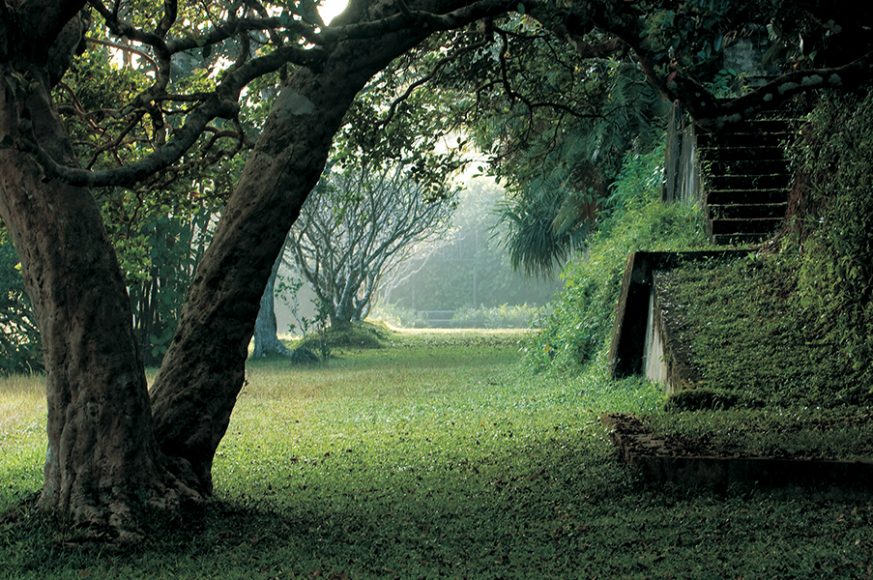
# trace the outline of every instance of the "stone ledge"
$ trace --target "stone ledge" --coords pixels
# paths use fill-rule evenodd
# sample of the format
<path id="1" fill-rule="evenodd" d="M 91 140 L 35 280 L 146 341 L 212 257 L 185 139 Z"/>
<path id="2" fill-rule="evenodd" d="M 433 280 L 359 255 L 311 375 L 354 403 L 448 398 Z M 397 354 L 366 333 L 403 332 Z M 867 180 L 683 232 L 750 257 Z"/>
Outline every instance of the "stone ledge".
<path id="1" fill-rule="evenodd" d="M 646 481 L 652 483 L 670 483 L 687 487 L 702 487 L 722 491 L 732 487 L 779 487 L 792 485 L 840 487 L 873 490 L 873 459 L 850 461 L 829 459 L 752 456 L 726 456 L 698 455 L 678 452 L 665 440 L 650 432 L 640 420 L 630 415 L 613 414 L 602 417 L 622 462 L 638 470 Z"/>

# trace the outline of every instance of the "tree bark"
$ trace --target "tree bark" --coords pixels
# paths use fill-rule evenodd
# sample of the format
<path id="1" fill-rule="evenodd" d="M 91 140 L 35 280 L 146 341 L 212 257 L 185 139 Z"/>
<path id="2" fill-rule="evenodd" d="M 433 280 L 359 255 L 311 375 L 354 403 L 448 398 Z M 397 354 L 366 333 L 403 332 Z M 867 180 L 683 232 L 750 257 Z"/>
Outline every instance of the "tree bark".
<path id="1" fill-rule="evenodd" d="M 282 261 L 282 252 L 274 263 L 267 285 L 262 295 L 255 324 L 253 358 L 262 358 L 273 354 L 287 357 L 291 352 L 277 337 L 277 323 L 275 313 L 275 302 L 274 291 L 279 267 Z"/>
<path id="2" fill-rule="evenodd" d="M 47 372 L 48 432 L 44 487 L 38 504 L 70 524 L 102 533 L 110 530 L 123 536 L 135 529 L 139 511 L 147 507 L 178 508 L 185 499 L 197 500 L 199 495 L 180 483 L 163 466 L 153 433 L 145 378 L 131 324 L 131 310 L 120 269 L 101 221 L 99 208 L 88 190 L 45 179 L 37 163 L 14 146 L 24 138 L 34 137 L 58 159 L 74 163 L 68 140 L 51 106 L 48 76 L 44 68 L 0 63 L 0 140 L 13 146 L 0 148 L 0 215 L 6 224 L 22 261 L 25 283 L 39 323 Z"/>

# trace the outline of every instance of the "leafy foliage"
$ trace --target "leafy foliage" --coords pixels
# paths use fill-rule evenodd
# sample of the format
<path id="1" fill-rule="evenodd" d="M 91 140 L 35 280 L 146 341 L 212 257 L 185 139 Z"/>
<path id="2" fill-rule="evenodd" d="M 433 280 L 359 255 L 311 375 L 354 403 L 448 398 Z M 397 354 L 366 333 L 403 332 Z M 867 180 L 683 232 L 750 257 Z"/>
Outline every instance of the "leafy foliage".
<path id="1" fill-rule="evenodd" d="M 529 328 L 542 318 L 546 308 L 523 304 L 510 305 L 504 304 L 495 307 L 487 308 L 465 308 L 455 312 L 452 318 L 452 326 L 460 328 Z"/>
<path id="2" fill-rule="evenodd" d="M 511 92 L 493 89 L 487 94 L 491 102 L 475 123 L 475 136 L 480 146 L 489 152 L 490 172 L 506 182 L 510 194 L 499 212 L 506 229 L 503 238 L 514 267 L 533 273 L 547 271 L 556 265 L 562 265 L 573 251 L 579 249 L 590 234 L 626 153 L 648 151 L 661 135 L 665 105 L 636 66 L 621 55 L 616 58 L 593 58 L 579 62 L 571 48 L 538 29 L 535 24 L 522 19 L 514 36 L 505 36 L 504 83 L 512 86 Z M 595 34 L 592 42 L 603 40 Z"/>
<path id="3" fill-rule="evenodd" d="M 177 166 L 136 187 L 96 190 L 106 228 L 116 249 L 131 298 L 134 328 L 145 364 L 158 365 L 171 340 L 193 272 L 211 238 L 210 223 L 223 203 L 240 168 L 239 148 L 220 140 L 213 142 L 207 139 L 203 149 L 186 156 Z M 140 158 L 161 140 L 154 118 L 140 111 L 141 122 L 130 125 L 130 111 L 119 107 L 119 103 L 133 99 L 150 84 L 149 63 L 129 50 L 139 50 L 133 46 L 121 49 L 122 64 L 113 59 L 104 30 L 99 28 L 93 32 L 87 50 L 74 61 L 63 82 L 55 91 L 55 97 L 66 105 L 61 108 L 75 148 L 87 167 L 97 169 L 111 168 Z M 179 91 L 207 91 L 215 87 L 202 56 L 190 54 L 179 60 L 172 71 Z M 247 105 L 243 108 L 249 129 L 259 119 Z M 258 80 L 262 86 L 277 79 L 270 77 Z M 171 121 L 169 129 L 178 128 Z"/>
<path id="4" fill-rule="evenodd" d="M 38 330 L 24 286 L 17 255 L 11 243 L 7 238 L 5 229 L 0 226 L 0 375 L 14 373 L 26 373 L 42 370 L 43 363 Z"/>
<path id="5" fill-rule="evenodd" d="M 809 127 L 794 150 L 794 163 L 801 176 L 802 197 L 798 207 L 796 236 L 790 250 L 800 252 L 797 295 L 799 302 L 822 333 L 821 339 L 835 346 L 835 355 L 849 368 L 859 371 L 869 367 L 873 356 L 873 207 L 873 173 L 870 169 L 870 156 L 873 151 L 873 90 L 864 95 L 825 95 L 811 115 Z"/>
<path id="6" fill-rule="evenodd" d="M 645 155 L 631 154 L 625 158 L 622 170 L 609 199 L 610 213 L 583 252 L 564 269 L 563 276 L 566 286 L 554 302 L 551 315 L 546 319 L 542 333 L 528 346 L 529 360 L 537 368 L 579 369 L 580 364 L 591 361 L 599 353 L 604 354 L 608 335 L 612 327 L 621 281 L 628 255 L 635 250 L 679 250 L 706 245 L 699 209 L 681 204 L 663 204 L 659 198 L 663 160 L 662 151 L 657 149 Z"/>
<path id="7" fill-rule="evenodd" d="M 405 328 L 459 328 L 482 329 L 525 329 L 533 327 L 545 316 L 546 307 L 526 304 L 506 304 L 490 307 L 463 307 L 453 311 L 435 311 L 439 313 L 451 313 L 451 318 L 437 321 L 432 318 L 428 318 L 421 312 L 390 304 L 379 306 L 374 312 L 376 317 L 398 327 Z"/>

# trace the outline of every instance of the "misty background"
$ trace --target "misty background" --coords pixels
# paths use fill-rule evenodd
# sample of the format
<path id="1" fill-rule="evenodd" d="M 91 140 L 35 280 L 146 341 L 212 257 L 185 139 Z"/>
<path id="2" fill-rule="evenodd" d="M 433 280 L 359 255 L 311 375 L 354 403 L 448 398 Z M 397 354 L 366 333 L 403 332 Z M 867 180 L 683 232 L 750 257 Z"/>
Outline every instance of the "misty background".
<path id="1" fill-rule="evenodd" d="M 536 324 L 536 320 L 561 284 L 558 267 L 544 275 L 530 276 L 512 269 L 508 253 L 502 245 L 496 208 L 506 195 L 504 189 L 488 176 L 467 177 L 458 196 L 450 227 L 431 240 L 416 245 L 409 256 L 384 275 L 369 318 L 404 327 L 529 327 Z M 279 271 L 275 307 L 279 334 L 300 334 L 300 318 L 315 318 L 314 292 L 306 283 L 295 293 L 286 289 L 301 277 L 284 264 Z"/>

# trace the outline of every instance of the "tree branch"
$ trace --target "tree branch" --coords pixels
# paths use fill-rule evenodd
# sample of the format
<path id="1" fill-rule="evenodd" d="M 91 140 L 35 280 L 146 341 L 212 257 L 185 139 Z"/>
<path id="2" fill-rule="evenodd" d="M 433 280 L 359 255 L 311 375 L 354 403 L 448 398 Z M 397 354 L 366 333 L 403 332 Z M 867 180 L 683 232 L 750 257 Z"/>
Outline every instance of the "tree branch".
<path id="1" fill-rule="evenodd" d="M 518 6 L 518 2 L 510 0 L 480 0 L 462 8 L 455 9 L 441 14 L 411 9 L 407 4 L 405 10 L 398 5 L 398 12 L 377 20 L 344 25 L 330 26 L 319 35 L 318 42 L 329 43 L 352 39 L 375 38 L 410 27 L 415 27 L 433 32 L 456 29 L 475 21 L 505 13 Z"/>
<path id="2" fill-rule="evenodd" d="M 238 110 L 237 102 L 222 101 L 215 98 L 190 114 L 183 126 L 165 146 L 136 162 L 119 168 L 95 172 L 66 166 L 59 163 L 33 139 L 32 141 L 22 141 L 19 146 L 35 157 L 48 176 L 74 185 L 94 187 L 109 186 L 131 186 L 178 161 L 198 139 L 210 121 L 218 117 L 229 118 L 235 115 Z"/>
<path id="3" fill-rule="evenodd" d="M 416 90 L 434 79 L 445 66 L 463 55 L 485 47 L 490 44 L 490 40 L 485 40 L 460 48 L 436 62 L 430 73 L 425 76 L 421 77 L 409 85 L 402 95 L 392 101 L 385 116 L 378 124 L 383 127 L 389 125 L 396 113 L 397 107 L 408 99 Z"/>
<path id="4" fill-rule="evenodd" d="M 85 39 L 88 43 L 110 47 L 139 56 L 150 63 L 153 68 L 157 69 L 158 65 L 157 63 L 149 54 L 130 45 L 88 37 Z"/>

